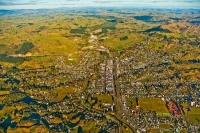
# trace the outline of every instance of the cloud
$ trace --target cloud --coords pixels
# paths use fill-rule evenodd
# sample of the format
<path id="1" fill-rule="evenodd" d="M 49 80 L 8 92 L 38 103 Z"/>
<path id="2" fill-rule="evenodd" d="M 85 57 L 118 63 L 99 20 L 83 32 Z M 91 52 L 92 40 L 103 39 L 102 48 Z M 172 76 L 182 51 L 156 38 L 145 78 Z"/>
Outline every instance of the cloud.
<path id="1" fill-rule="evenodd" d="M 3 6 L 7 5 L 7 3 L 3 2 L 0 1 L 0 5 Z"/>
<path id="2" fill-rule="evenodd" d="M 176 2 L 183 3 L 191 3 L 200 2 L 200 1 L 196 0 L 154 0 L 151 2 L 149 3 L 166 3 L 164 4 L 171 3 L 178 3 Z"/>
<path id="3" fill-rule="evenodd" d="M 4 1 L 0 0 L 0 6 L 14 6 L 27 5 L 35 5 L 38 3 L 36 1 L 22 2 L 18 1 L 8 0 Z"/>
<path id="4" fill-rule="evenodd" d="M 200 3 L 199 4 L 200 0 L 0 0 L 0 9 L 18 8 L 18 9 L 23 8 L 41 8 L 52 7 L 50 8 L 65 6 L 163 6 L 167 7 L 171 6 L 178 7 L 182 6 L 185 7 L 199 7 Z"/>

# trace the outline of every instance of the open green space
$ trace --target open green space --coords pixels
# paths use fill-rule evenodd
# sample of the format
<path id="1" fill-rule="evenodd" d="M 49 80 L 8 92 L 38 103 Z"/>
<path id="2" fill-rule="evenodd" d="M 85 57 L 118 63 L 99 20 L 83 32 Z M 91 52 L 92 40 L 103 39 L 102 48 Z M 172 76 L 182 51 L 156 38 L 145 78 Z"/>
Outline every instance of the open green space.
<path id="1" fill-rule="evenodd" d="M 67 94 L 74 93 L 74 88 L 72 87 L 67 87 L 65 88 L 57 88 L 53 90 L 53 92 L 56 96 L 52 99 L 55 101 L 60 101 L 64 99 L 66 95 L 67 96 L 69 95 Z"/>
<path id="2" fill-rule="evenodd" d="M 193 107 L 190 109 L 192 110 L 187 113 L 187 117 L 189 120 L 190 121 L 196 123 L 194 124 L 199 124 L 200 122 L 200 108 L 194 107 Z"/>
<path id="3" fill-rule="evenodd" d="M 126 101 L 127 106 L 130 107 L 136 107 L 136 98 L 127 98 Z"/>
<path id="4" fill-rule="evenodd" d="M 160 129 L 152 129 L 151 128 L 150 133 L 160 133 Z"/>
<path id="5" fill-rule="evenodd" d="M 8 57 L 7 55 L 3 54 L 1 54 L 0 57 L 0 62 L 6 62 L 16 64 L 22 64 L 24 62 L 24 58 L 20 57 Z"/>
<path id="6" fill-rule="evenodd" d="M 170 127 L 170 125 L 168 124 L 162 124 L 161 122 L 160 127 L 160 128 L 165 129 L 169 129 Z"/>
<path id="7" fill-rule="evenodd" d="M 138 103 L 141 108 L 145 110 L 149 110 L 156 111 L 158 113 L 167 113 L 169 112 L 166 106 L 165 107 L 165 102 L 159 98 L 139 98 Z"/>
<path id="8" fill-rule="evenodd" d="M 9 94 L 9 91 L 0 91 L 0 95 L 5 95 Z"/>
<path id="9" fill-rule="evenodd" d="M 6 45 L 2 44 L 0 44 L 0 54 L 5 54 L 7 48 Z"/>
<path id="10" fill-rule="evenodd" d="M 75 34 L 76 33 L 80 34 L 84 34 L 85 32 L 86 27 L 81 27 L 77 29 L 72 29 L 71 28 L 70 33 Z"/>
<path id="11" fill-rule="evenodd" d="M 105 94 L 103 95 L 95 95 L 96 98 L 97 96 L 98 102 L 105 103 L 112 103 L 113 102 L 112 97 L 113 96 Z"/>
<path id="12" fill-rule="evenodd" d="M 18 54 L 25 54 L 30 51 L 33 47 L 34 45 L 30 42 L 27 42 L 23 43 L 18 51 L 15 52 Z"/>

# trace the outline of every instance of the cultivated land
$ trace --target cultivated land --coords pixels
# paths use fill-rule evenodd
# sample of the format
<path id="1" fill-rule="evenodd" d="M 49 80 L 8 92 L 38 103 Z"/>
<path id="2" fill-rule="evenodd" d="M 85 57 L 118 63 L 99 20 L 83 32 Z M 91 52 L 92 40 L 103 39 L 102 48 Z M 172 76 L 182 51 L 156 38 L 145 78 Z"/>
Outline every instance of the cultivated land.
<path id="1" fill-rule="evenodd" d="M 200 132 L 200 53 L 200 31 L 199 10 L 191 9 L 182 9 L 178 10 L 172 9 L 147 9 L 125 8 L 105 8 L 79 8 L 73 9 L 67 8 L 32 10 L 15 10 L 11 11 L 3 10 L 0 11 L 0 132 L 16 133 L 21 132 L 40 132 L 44 133 L 49 132 L 100 133 L 113 132 L 125 133 L 140 132 Z"/>

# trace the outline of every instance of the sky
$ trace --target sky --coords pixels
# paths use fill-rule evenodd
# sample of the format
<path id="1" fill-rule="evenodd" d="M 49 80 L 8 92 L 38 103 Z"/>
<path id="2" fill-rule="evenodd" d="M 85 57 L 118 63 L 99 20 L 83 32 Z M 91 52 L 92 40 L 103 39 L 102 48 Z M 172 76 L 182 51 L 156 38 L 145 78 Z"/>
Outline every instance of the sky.
<path id="1" fill-rule="evenodd" d="M 0 0 L 0 9 L 30 9 L 49 8 L 68 7 L 73 7 L 92 6 L 105 6 L 109 7 L 126 6 L 145 7 L 156 7 L 175 8 L 199 8 L 200 10 L 200 0 Z"/>

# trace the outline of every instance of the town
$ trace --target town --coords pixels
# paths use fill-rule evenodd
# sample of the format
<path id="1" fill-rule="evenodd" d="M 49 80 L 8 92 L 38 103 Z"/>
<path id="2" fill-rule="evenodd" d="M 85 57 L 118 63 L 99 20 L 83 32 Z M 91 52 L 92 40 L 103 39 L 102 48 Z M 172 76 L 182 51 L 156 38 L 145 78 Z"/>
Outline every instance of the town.
<path id="1" fill-rule="evenodd" d="M 75 16 L 65 16 L 65 19 L 61 19 L 65 14 L 60 10 L 53 16 L 57 17 L 56 22 L 61 24 L 66 19 L 69 23 L 69 33 L 65 33 L 66 27 L 54 29 L 51 36 L 47 25 L 53 25 L 54 19 L 47 23 L 46 27 L 40 27 L 35 31 L 35 29 L 29 33 L 36 37 L 35 32 L 43 39 L 34 40 L 32 42 L 26 42 L 19 46 L 14 46 L 17 50 L 13 52 L 4 45 L 0 45 L 0 57 L 0 132 L 4 133 L 27 132 L 45 133 L 50 132 L 85 133 L 160 133 L 195 133 L 200 132 L 200 92 L 199 45 L 195 43 L 199 41 L 199 34 L 195 34 L 190 29 L 195 30 L 200 32 L 199 25 L 195 25 L 189 24 L 189 20 L 181 22 L 187 25 L 191 25 L 186 28 L 176 26 L 185 32 L 176 33 L 180 30 L 173 27 L 180 21 L 175 22 L 170 18 L 169 22 L 162 21 L 157 18 L 148 22 L 140 22 L 148 16 L 137 17 L 139 16 L 130 17 L 130 13 L 125 14 L 124 12 L 139 13 L 134 10 L 125 11 L 111 10 L 106 11 L 107 16 L 103 15 L 105 10 L 99 11 L 101 15 L 85 17 L 85 13 L 95 13 L 88 8 L 88 12 Z M 136 31 L 146 27 L 155 26 L 151 21 L 161 21 L 162 27 L 157 26 L 143 31 Z M 84 28 L 82 25 L 74 29 L 72 28 L 79 26 L 78 21 L 82 20 L 88 21 Z M 40 21 L 44 21 L 41 16 L 36 24 L 40 25 Z M 155 11 L 159 16 L 161 11 L 149 10 L 154 13 Z M 9 33 L 15 34 L 21 27 L 17 25 L 17 31 Z M 89 22 L 92 24 L 102 24 L 89 27 Z M 50 36 L 52 41 L 43 41 Z M 4 44 L 10 39 L 1 39 Z M 135 30 L 131 29 L 136 25 L 140 25 Z M 62 37 L 54 37 L 62 32 Z M 26 41 L 30 41 L 32 37 L 28 36 Z M 193 14 L 199 16 L 194 9 Z M 191 15 L 182 13 L 181 15 L 191 16 Z M 5 30 L 4 37 L 8 35 Z M 77 12 L 73 10 L 68 13 Z M 171 14 L 167 9 L 166 13 Z M 27 25 L 32 26 L 32 22 Z M 169 29 L 174 32 L 169 32 Z M 74 22 L 76 18 L 77 23 Z"/>
<path id="2" fill-rule="evenodd" d="M 1 105 L 6 107 L 10 110 L 14 109 L 12 119 L 16 120 L 23 116 L 19 123 L 30 123 L 26 126 L 30 126 L 38 122 L 40 126 L 42 122 L 43 128 L 47 128 L 53 131 L 66 131 L 71 132 L 75 130 L 80 130 L 82 123 L 87 123 L 86 126 L 90 123 L 95 125 L 92 132 L 100 131 L 103 132 L 119 132 L 122 130 L 132 132 L 146 132 L 152 129 L 159 129 L 160 132 L 167 131 L 180 132 L 185 131 L 190 132 L 194 132 L 199 128 L 199 124 L 195 124 L 188 120 L 187 116 L 192 109 L 200 107 L 199 92 L 194 88 L 200 85 L 198 81 L 192 82 L 191 81 L 182 83 L 181 78 L 176 72 L 169 74 L 171 64 L 169 61 L 173 56 L 167 55 L 165 56 L 161 53 L 157 53 L 147 50 L 143 56 L 145 62 L 139 62 L 137 56 L 144 50 L 140 47 L 134 49 L 130 52 L 139 51 L 133 57 L 125 52 L 126 56 L 114 57 L 110 51 L 105 49 L 103 46 L 82 52 L 82 58 L 77 64 L 71 65 L 65 65 L 63 56 L 59 57 L 55 60 L 56 66 L 43 69 L 20 70 L 13 68 L 1 76 L 1 79 L 13 89 L 8 92 L 10 95 L 1 95 L 5 102 Z M 15 125 L 15 122 L 11 122 L 2 125 L 7 128 L 11 125 Z M 159 58 L 161 61 L 157 63 L 152 61 L 151 58 Z M 190 87 L 190 90 L 184 92 L 185 87 Z M 187 107 L 183 107 L 184 103 L 188 103 Z M 5 88 L 4 84 L 1 84 L 1 88 Z M 164 59 L 158 57 L 162 55 Z M 151 57 L 147 56 L 151 54 Z M 101 53 L 103 51 L 106 53 Z M 89 131 L 91 131 L 88 126 Z"/>

